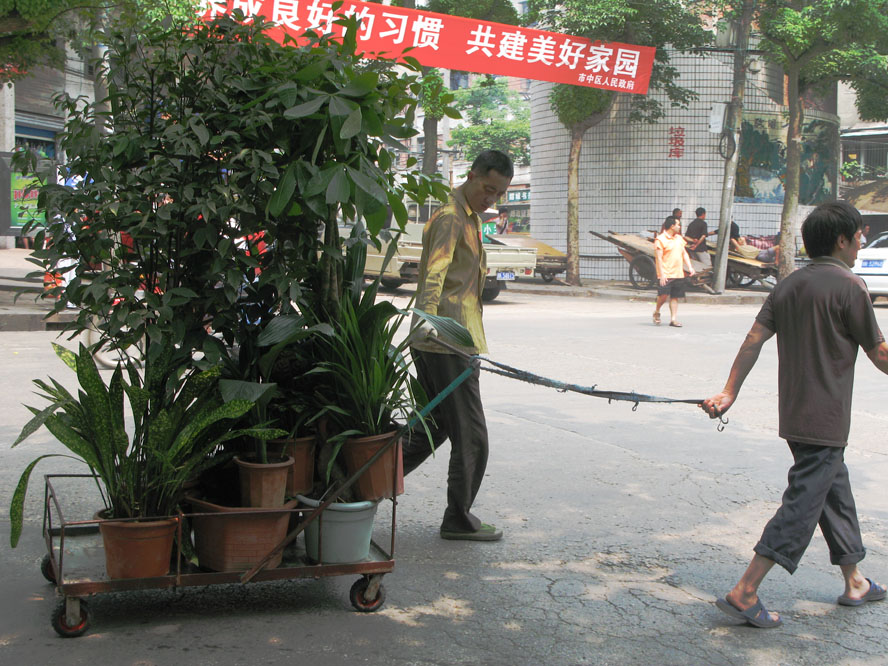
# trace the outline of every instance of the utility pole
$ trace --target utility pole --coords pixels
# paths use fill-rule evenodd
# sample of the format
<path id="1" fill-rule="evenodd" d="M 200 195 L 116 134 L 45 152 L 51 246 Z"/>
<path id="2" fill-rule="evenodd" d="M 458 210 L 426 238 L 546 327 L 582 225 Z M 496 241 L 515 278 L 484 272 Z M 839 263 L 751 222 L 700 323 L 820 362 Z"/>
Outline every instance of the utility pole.
<path id="1" fill-rule="evenodd" d="M 740 133 L 746 81 L 746 59 L 751 22 L 755 0 L 744 0 L 739 21 L 735 21 L 736 31 L 736 41 L 734 53 L 732 92 L 731 100 L 727 108 L 725 122 L 720 143 L 720 149 L 725 162 L 720 208 L 718 241 L 714 264 L 714 277 L 713 288 L 716 293 L 724 293 L 727 271 L 727 265 L 735 186 L 736 173 L 739 160 Z"/>

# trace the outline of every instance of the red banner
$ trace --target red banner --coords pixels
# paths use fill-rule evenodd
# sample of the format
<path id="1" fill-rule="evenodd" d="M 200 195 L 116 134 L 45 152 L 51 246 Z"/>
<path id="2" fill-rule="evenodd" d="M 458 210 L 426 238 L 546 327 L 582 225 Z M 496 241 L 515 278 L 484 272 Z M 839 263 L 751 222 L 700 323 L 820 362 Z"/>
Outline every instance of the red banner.
<path id="1" fill-rule="evenodd" d="M 343 34 L 343 27 L 333 23 L 338 16 L 355 17 L 360 20 L 357 38 L 358 50 L 366 57 L 396 59 L 406 54 L 427 66 L 532 79 L 642 94 L 648 90 L 655 52 L 655 48 L 615 43 L 593 42 L 583 38 L 540 30 L 352 0 L 345 0 L 334 13 L 332 0 L 204 0 L 207 7 L 203 17 L 208 18 L 240 9 L 246 17 L 262 16 L 278 25 L 268 33 L 273 38 L 281 42 L 286 34 L 297 40 L 309 29 L 319 33 Z"/>

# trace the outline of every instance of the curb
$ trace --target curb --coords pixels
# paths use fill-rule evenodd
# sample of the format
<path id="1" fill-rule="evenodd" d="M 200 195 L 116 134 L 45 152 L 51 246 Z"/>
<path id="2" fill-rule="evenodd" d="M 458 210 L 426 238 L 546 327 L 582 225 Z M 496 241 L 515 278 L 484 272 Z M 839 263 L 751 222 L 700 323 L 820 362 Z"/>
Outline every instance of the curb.
<path id="1" fill-rule="evenodd" d="M 616 286 L 612 283 L 581 286 L 554 284 L 542 285 L 516 282 L 507 284 L 506 293 L 586 298 L 593 298 L 634 302 L 652 303 L 656 302 L 656 292 L 652 290 L 639 290 L 628 286 L 624 287 Z M 703 292 L 689 291 L 684 299 L 686 303 L 721 305 L 762 305 L 770 292 L 764 291 L 731 290 L 721 294 L 711 294 Z"/>

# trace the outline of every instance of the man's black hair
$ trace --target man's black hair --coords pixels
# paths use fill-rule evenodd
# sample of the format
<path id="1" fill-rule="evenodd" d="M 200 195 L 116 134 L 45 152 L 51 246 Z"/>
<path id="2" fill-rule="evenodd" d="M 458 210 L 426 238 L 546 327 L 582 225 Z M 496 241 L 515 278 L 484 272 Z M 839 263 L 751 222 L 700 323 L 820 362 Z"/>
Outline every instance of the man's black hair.
<path id="1" fill-rule="evenodd" d="M 702 207 L 698 207 L 695 212 L 696 216 L 699 218 L 706 214 L 706 209 Z"/>
<path id="2" fill-rule="evenodd" d="M 672 216 L 678 218 L 680 218 L 680 214 L 682 213 L 682 209 L 680 208 L 674 208 L 672 212 Z"/>
<path id="3" fill-rule="evenodd" d="M 665 219 L 661 227 L 661 232 L 664 232 L 676 224 L 678 220 L 675 216 L 669 214 Z"/>
<path id="4" fill-rule="evenodd" d="M 471 167 L 472 171 L 481 175 L 485 175 L 492 169 L 509 179 L 512 179 L 514 174 L 512 162 L 509 156 L 502 152 L 497 150 L 485 150 L 476 157 Z"/>
<path id="5" fill-rule="evenodd" d="M 850 241 L 858 230 L 862 228 L 863 221 L 859 212 L 855 207 L 844 201 L 834 201 L 818 205 L 807 217 L 802 225 L 801 231 L 804 245 L 809 257 L 813 258 L 830 255 L 833 251 L 840 236 L 843 236 Z"/>

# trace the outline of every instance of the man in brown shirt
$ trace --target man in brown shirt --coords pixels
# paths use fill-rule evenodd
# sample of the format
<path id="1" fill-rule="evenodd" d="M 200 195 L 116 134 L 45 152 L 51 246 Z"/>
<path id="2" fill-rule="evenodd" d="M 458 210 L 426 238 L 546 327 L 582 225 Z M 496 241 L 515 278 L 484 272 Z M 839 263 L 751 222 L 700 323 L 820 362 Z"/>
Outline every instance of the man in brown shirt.
<path id="1" fill-rule="evenodd" d="M 725 389 L 700 405 L 713 418 L 725 413 L 734 402 L 765 341 L 777 334 L 778 355 L 779 435 L 787 441 L 794 459 L 780 509 L 765 527 L 750 565 L 734 588 L 715 604 L 726 614 L 760 628 L 776 627 L 783 623 L 777 614 L 766 611 L 757 595 L 758 587 L 776 562 L 793 574 L 818 524 L 829 547 L 831 563 L 840 567 L 846 585 L 837 603 L 854 607 L 886 598 L 886 588 L 861 575 L 857 565 L 865 556 L 844 456 L 850 425 L 850 412 L 856 352 L 860 346 L 878 369 L 888 375 L 888 347 L 878 326 L 865 283 L 851 272 L 859 251 L 862 220 L 858 211 L 844 201 L 819 205 L 802 224 L 802 237 L 812 263 L 781 281 L 766 300 L 734 361 Z"/>
<path id="2" fill-rule="evenodd" d="M 502 152 L 490 150 L 481 153 L 473 163 L 466 182 L 454 190 L 447 204 L 436 212 L 424 228 L 415 308 L 428 313 L 452 318 L 467 328 L 473 340 L 472 346 L 461 348 L 467 354 L 486 353 L 487 347 L 483 326 L 481 294 L 486 276 L 486 260 L 481 240 L 481 214 L 505 194 L 513 175 L 511 159 Z M 493 541 L 502 538 L 502 531 L 491 525 L 482 523 L 470 510 L 481 485 L 488 458 L 488 440 L 486 422 L 481 401 L 478 373 L 478 368 L 433 411 L 432 437 L 435 449 L 448 438 L 452 446 L 448 474 L 447 504 L 440 530 L 441 538 L 481 541 Z M 415 321 L 411 351 L 419 381 L 430 399 L 439 394 L 471 365 L 468 357 L 452 353 L 422 336 L 434 334 L 429 325 Z M 403 448 L 405 474 L 411 472 L 431 454 L 428 438 L 424 434 L 408 439 Z"/>

